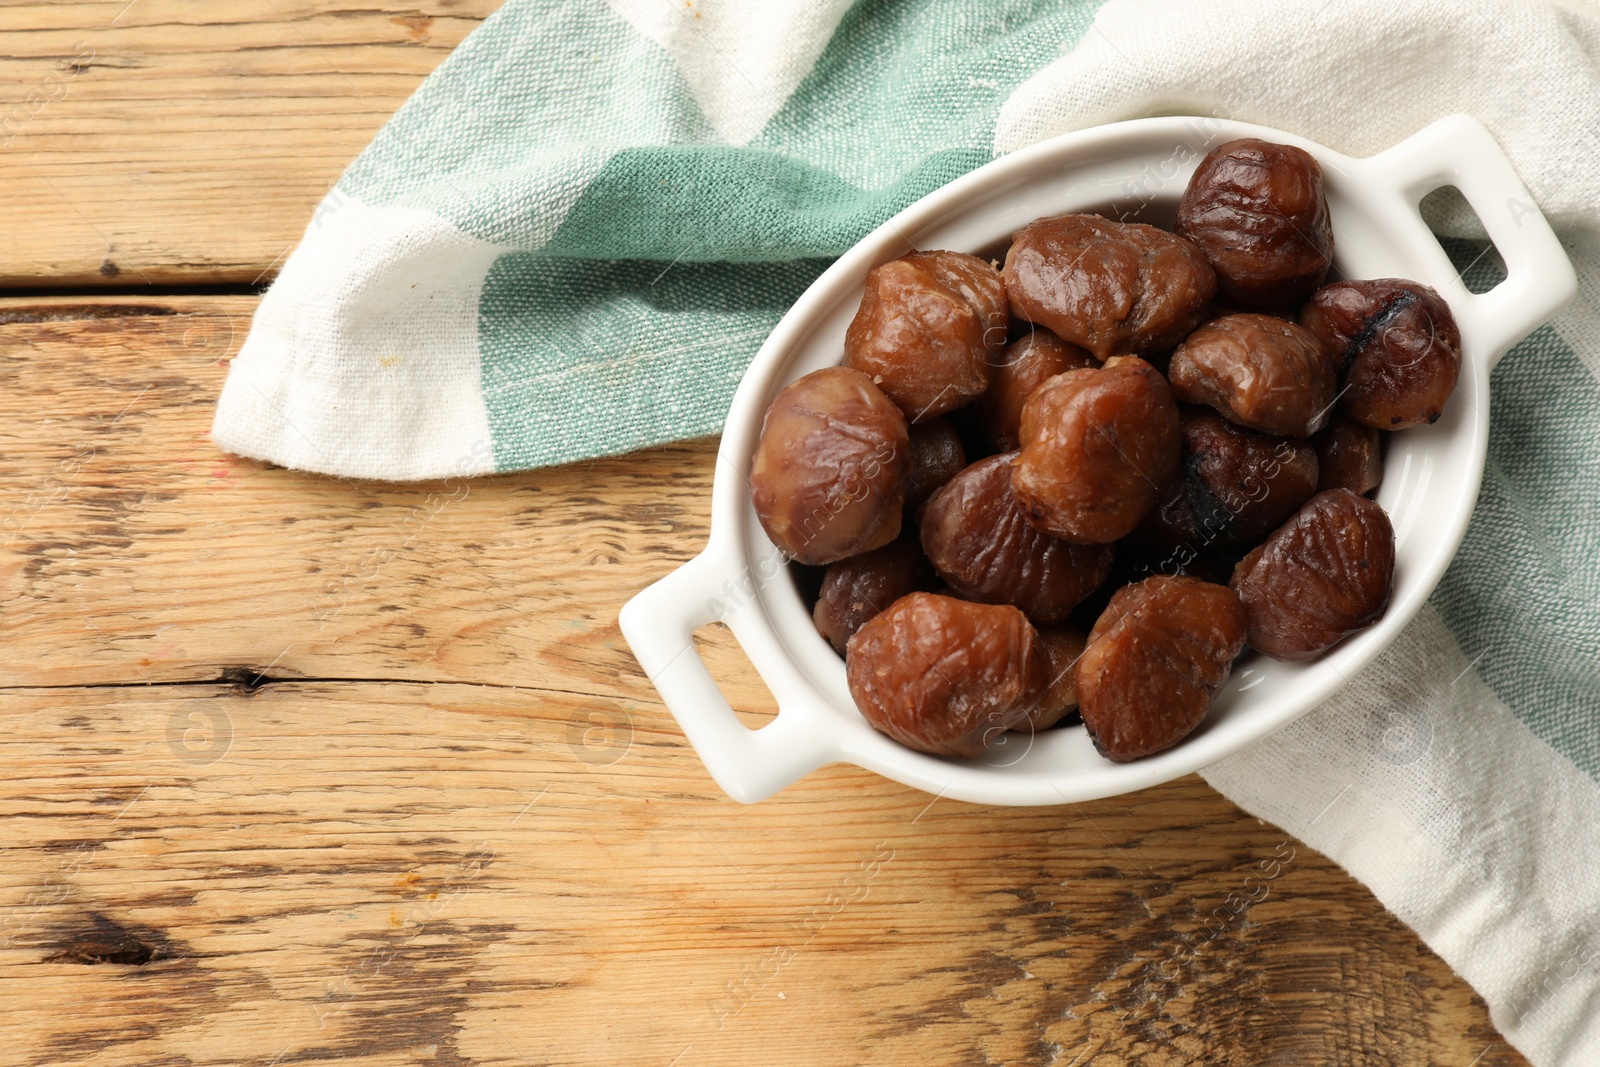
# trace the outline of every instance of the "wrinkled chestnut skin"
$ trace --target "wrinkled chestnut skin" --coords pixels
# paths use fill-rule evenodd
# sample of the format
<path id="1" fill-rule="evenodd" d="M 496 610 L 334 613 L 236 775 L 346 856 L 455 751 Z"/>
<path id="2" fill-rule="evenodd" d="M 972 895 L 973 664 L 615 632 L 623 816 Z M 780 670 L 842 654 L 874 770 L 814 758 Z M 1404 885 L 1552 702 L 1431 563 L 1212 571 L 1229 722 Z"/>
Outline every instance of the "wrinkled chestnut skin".
<path id="1" fill-rule="evenodd" d="M 1077 670 L 1079 709 L 1091 739 L 1101 754 L 1115 762 L 1129 761 L 1170 748 L 1199 726 L 1245 643 L 1246 615 L 1238 597 L 1227 587 L 1192 578 L 1157 576 L 1123 588 L 1114 596 L 1092 630 Z"/>
<path id="2" fill-rule="evenodd" d="M 1172 347 L 1195 328 L 1216 291 L 1216 277 L 1198 248 L 1178 236 L 1145 224 L 1114 222 L 1095 215 L 1074 214 L 1041 219 L 1016 232 L 1002 271 L 1007 295 L 1013 313 L 1050 330 L 1064 340 L 1087 349 L 1102 361 L 1115 354 L 1156 354 Z"/>
<path id="3" fill-rule="evenodd" d="M 902 598 L 863 626 L 847 643 L 846 680 L 857 707 L 873 727 L 917 751 L 974 758 L 982 753 L 990 739 L 1024 722 L 1048 683 L 1046 663 L 1035 631 L 1021 611 L 1008 605 L 985 605 L 927 593 L 914 593 Z"/>
<path id="4" fill-rule="evenodd" d="M 1179 204 L 1175 230 L 1200 248 L 1217 275 L 1219 291 L 1226 299 L 1257 307 L 1278 307 L 1305 299 L 1324 279 L 1332 261 L 1333 239 L 1320 164 L 1302 149 L 1246 137 L 1217 146 L 1200 162 Z"/>
<path id="5" fill-rule="evenodd" d="M 1308 437 L 1325 423 L 1337 393 L 1336 364 L 1316 338 L 1298 325 L 1270 315 L 1249 313 L 1221 317 L 1198 328 L 1173 354 L 1168 373 L 1174 394 L 1184 403 L 1208 405 L 1236 424 L 1276 436 Z"/>
<path id="6" fill-rule="evenodd" d="M 1252 545 L 1278 526 L 1316 491 L 1319 469 L 1316 451 L 1308 441 L 1261 434 L 1235 426 L 1207 408 L 1186 407 L 1181 410 L 1184 444 L 1181 470 L 1131 536 L 1140 561 L 1151 573 L 1194 574 L 1226 584 L 1236 558 L 1219 571 L 1212 558 L 1229 546 Z"/>
<path id="7" fill-rule="evenodd" d="M 1398 430 L 1437 420 L 1456 385 L 1461 363 L 1461 338 L 1448 304 L 1430 287 L 1402 279 L 1334 282 L 1318 290 L 1301 312 L 1301 325 L 1318 338 L 1344 369 L 1346 388 L 1340 400 L 1341 411 L 1359 423 L 1383 430 Z"/>
<path id="8" fill-rule="evenodd" d="M 915 538 L 908 533 L 881 548 L 831 564 L 826 570 L 813 611 L 813 620 L 819 632 L 842 655 L 849 639 L 860 627 L 907 594 L 931 589 L 935 582 L 935 574 Z"/>
<path id="9" fill-rule="evenodd" d="M 1379 431 L 1337 415 L 1315 438 L 1318 457 L 1318 491 L 1343 487 L 1364 496 L 1381 485 L 1383 469 Z"/>
<path id="10" fill-rule="evenodd" d="M 1166 380 L 1149 363 L 1134 357 L 1113 357 L 1098 369 L 1075 370 L 1052 378 L 1036 390 L 1024 407 L 1021 426 L 1022 447 L 1013 465 L 1013 486 L 1033 525 L 1061 539 L 1088 544 L 1112 543 L 1133 530 L 1177 472 L 1181 453 L 1181 433 L 1178 409 Z"/>
<path id="11" fill-rule="evenodd" d="M 993 371 L 993 376 L 988 389 L 973 405 L 973 410 L 990 445 L 1000 452 L 1015 451 L 1020 447 L 1020 423 L 1022 409 L 1034 390 L 1051 377 L 1070 370 L 1096 367 L 1099 362 L 1083 348 L 1063 341 L 1045 329 L 1036 330 L 1006 347 Z"/>
<path id="12" fill-rule="evenodd" d="M 1182 413 L 1184 448 L 1181 476 L 1176 488 L 1183 501 L 1175 507 L 1167 493 L 1152 513 L 1168 528 L 1187 533 L 1186 541 L 1198 547 L 1211 544 L 1226 545 L 1255 542 L 1278 527 L 1316 491 L 1319 470 L 1316 450 L 1305 440 L 1271 436 L 1240 428 L 1206 408 L 1185 408 Z"/>
<path id="13" fill-rule="evenodd" d="M 1009 603 L 1021 608 L 1034 622 L 1047 623 L 1064 620 L 1073 608 L 1107 577 L 1115 554 L 1111 546 L 1071 544 L 1049 535 L 1031 525 L 1012 488 L 1012 454 L 1000 454 L 970 465 L 933 496 L 920 514 L 921 546 L 938 573 L 962 598 L 988 603 Z"/>
<path id="14" fill-rule="evenodd" d="M 1047 683 L 1038 701 L 1033 705 L 1020 729 L 1045 730 L 1054 726 L 1078 707 L 1076 680 L 1077 662 L 1086 647 L 1086 634 L 1072 623 L 1039 627 L 1037 631 L 1046 666 Z"/>
<path id="15" fill-rule="evenodd" d="M 989 385 L 991 364 L 1006 342 L 1009 315 L 1000 276 L 993 266 L 971 255 L 945 251 L 915 252 L 875 268 L 867 275 L 864 299 L 845 336 L 845 365 L 866 373 L 901 408 L 909 421 L 918 422 L 939 416 L 980 396 Z"/>
<path id="16" fill-rule="evenodd" d="M 967 466 L 967 460 L 959 434 L 949 422 L 942 418 L 912 425 L 909 429 L 911 459 L 906 491 L 905 510 L 912 514 L 936 491 Z"/>
<path id="17" fill-rule="evenodd" d="M 1288 522 L 1240 562 L 1230 583 L 1244 604 L 1248 621 L 1248 640 L 1253 647 L 1276 660 L 1306 661 L 1383 616 L 1392 594 L 1395 556 L 1394 535 L 1390 520 L 1380 505 L 1345 488 L 1318 493 Z"/>
<path id="18" fill-rule="evenodd" d="M 902 413 L 863 373 L 843 367 L 829 367 L 806 375 L 782 389 L 767 410 L 749 478 L 755 511 L 770 539 L 785 554 L 803 564 L 826 564 L 885 545 L 899 533 L 910 455 L 908 430 Z"/>

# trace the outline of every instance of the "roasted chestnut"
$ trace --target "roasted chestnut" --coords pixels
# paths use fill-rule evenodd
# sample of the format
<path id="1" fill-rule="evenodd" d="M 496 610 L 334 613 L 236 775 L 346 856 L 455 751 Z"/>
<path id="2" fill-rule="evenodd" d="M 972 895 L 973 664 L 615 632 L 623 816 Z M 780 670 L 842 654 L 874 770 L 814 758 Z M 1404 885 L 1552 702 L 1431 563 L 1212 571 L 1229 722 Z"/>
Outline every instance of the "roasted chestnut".
<path id="1" fill-rule="evenodd" d="M 1383 471 L 1380 431 L 1338 415 L 1315 438 L 1318 460 L 1318 490 L 1345 488 L 1363 495 L 1369 494 L 1381 484 Z"/>
<path id="2" fill-rule="evenodd" d="M 767 410 L 749 479 L 755 512 L 769 538 L 785 554 L 802 563 L 819 566 L 885 545 L 899 533 L 910 458 L 908 427 L 899 409 L 863 373 L 844 367 L 829 367 L 811 373 L 783 388 Z"/>
<path id="3" fill-rule="evenodd" d="M 1308 437 L 1324 425 L 1337 393 L 1336 364 L 1316 338 L 1300 326 L 1273 316 L 1248 312 L 1214 320 L 1197 329 L 1174 351 L 1168 373 L 1174 394 L 1184 403 L 1205 404 L 1241 426 L 1280 436 Z"/>
<path id="4" fill-rule="evenodd" d="M 973 256 L 947 251 L 914 252 L 873 269 L 867 276 L 864 299 L 845 337 L 845 365 L 866 373 L 899 407 L 912 423 L 940 416 L 980 396 L 989 385 L 992 361 L 1006 343 L 1009 317 L 1000 275 L 990 264 Z"/>
<path id="5" fill-rule="evenodd" d="M 1199 247 L 1217 275 L 1219 292 L 1226 299 L 1253 306 L 1276 307 L 1304 300 L 1324 279 L 1332 261 L 1333 239 L 1321 168 L 1313 157 L 1296 147 L 1246 137 L 1217 146 L 1199 163 L 1179 203 L 1175 231 Z"/>
<path id="6" fill-rule="evenodd" d="M 1292 661 L 1311 659 L 1347 636 L 1383 617 L 1393 586 L 1395 555 L 1394 533 L 1389 518 L 1380 505 L 1347 489 L 1333 489 L 1314 496 L 1298 513 L 1239 563 L 1231 583 L 1244 605 L 1248 621 L 1248 639 L 1252 647 L 1276 659 Z"/>
<path id="7" fill-rule="evenodd" d="M 1437 420 L 1455 387 L 1461 363 L 1461 338 L 1450 308 L 1434 289 L 1409 280 L 1393 279 L 1335 282 L 1319 289 L 1301 312 L 1301 324 L 1321 341 L 1344 369 L 1345 387 L 1340 400 L 1341 411 L 1355 421 L 1377 429 L 1397 430 Z"/>
<path id="8" fill-rule="evenodd" d="M 936 491 L 967 466 L 966 455 L 958 432 L 946 419 L 936 419 L 911 425 L 909 429 L 911 459 L 906 491 L 905 510 L 912 514 Z"/>
<path id="9" fill-rule="evenodd" d="M 1187 577 L 1155 576 L 1118 590 L 1091 631 L 1077 670 L 1079 709 L 1091 739 L 1102 754 L 1113 761 L 1127 761 L 1168 749 L 1199 726 L 1245 642 L 1246 620 L 1239 598 L 1227 587 Z"/>
<path id="10" fill-rule="evenodd" d="M 1032 526 L 1013 491 L 1011 466 L 1015 454 L 1002 454 L 979 461 L 961 472 L 929 500 L 920 517 L 921 546 L 941 578 L 964 598 L 990 603 L 1011 603 L 1022 609 L 1033 621 L 1044 623 L 1061 621 L 1089 593 L 1107 577 L 1114 555 L 1110 545 L 1083 545 L 1064 542 Z"/>
<path id="11" fill-rule="evenodd" d="M 1064 342 L 1045 329 L 1038 328 L 1007 346 L 994 370 L 988 390 L 974 404 L 972 410 L 991 446 L 999 452 L 1016 451 L 1020 446 L 1020 425 L 1022 409 L 1033 392 L 1049 378 L 1070 370 L 1095 367 L 1099 362 L 1083 348 Z"/>
<path id="12" fill-rule="evenodd" d="M 1178 409 L 1166 380 L 1146 362 L 1135 357 L 1112 357 L 1099 369 L 1081 369 L 1058 375 L 1039 387 L 1025 405 L 1021 425 L 1022 446 L 1012 469 L 1013 486 L 1032 524 L 1056 537 L 1085 544 L 1111 543 L 1131 532 L 1176 473 L 1182 448 Z"/>
<path id="13" fill-rule="evenodd" d="M 884 547 L 828 565 L 812 613 L 818 630 L 840 654 L 844 653 L 848 640 L 861 626 L 908 593 L 930 589 L 936 580 L 933 569 L 924 556 L 914 535 L 907 533 Z"/>
<path id="14" fill-rule="evenodd" d="M 1049 729 L 1077 709 L 1076 670 L 1078 661 L 1086 646 L 1086 635 L 1075 625 L 1063 623 L 1038 628 L 1039 645 L 1044 655 L 1048 681 L 1039 699 L 1028 714 L 1025 727 L 1034 731 Z"/>
<path id="15" fill-rule="evenodd" d="M 1023 723 L 1050 681 L 1035 629 L 1019 609 L 1008 605 L 986 605 L 928 593 L 912 593 L 865 624 L 847 643 L 846 678 L 855 704 L 872 726 L 910 748 L 934 754 L 976 757 L 997 736 Z"/>
<path id="16" fill-rule="evenodd" d="M 1003 267 L 1005 289 L 1013 313 L 1054 332 L 1059 338 L 1087 349 L 1100 361 L 1119 354 L 1148 355 L 1168 350 L 1196 327 L 1216 290 L 1216 277 L 1199 249 L 1181 237 L 1146 224 L 1114 222 L 1096 215 L 1072 214 L 1037 220 L 1015 233 Z"/>

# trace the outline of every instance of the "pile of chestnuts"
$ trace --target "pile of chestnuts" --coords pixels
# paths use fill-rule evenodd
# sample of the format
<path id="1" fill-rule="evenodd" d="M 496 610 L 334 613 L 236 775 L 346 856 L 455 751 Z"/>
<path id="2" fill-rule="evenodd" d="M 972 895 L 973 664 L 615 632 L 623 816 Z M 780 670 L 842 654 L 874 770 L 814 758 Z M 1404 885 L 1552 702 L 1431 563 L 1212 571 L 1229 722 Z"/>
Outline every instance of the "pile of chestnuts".
<path id="1" fill-rule="evenodd" d="M 771 540 L 793 561 L 799 585 L 813 594 L 816 629 L 844 656 L 849 691 L 874 728 L 921 752 L 975 758 L 1004 731 L 1049 729 L 1079 716 L 1101 755 L 1121 762 L 1171 748 L 1198 726 L 1246 645 L 1277 660 L 1308 661 L 1385 614 L 1394 581 L 1394 533 L 1384 509 L 1370 498 L 1382 478 L 1382 434 L 1438 420 L 1460 372 L 1460 336 L 1447 305 L 1430 287 L 1400 279 L 1326 281 L 1335 251 L 1321 168 L 1296 147 L 1245 138 L 1219 145 L 1201 161 L 1180 201 L 1174 231 L 1081 213 L 1039 219 L 1015 232 L 1002 264 L 955 251 L 917 251 L 872 269 L 845 340 L 843 364 L 806 375 L 781 390 L 768 409 L 750 473 L 754 509 Z"/>

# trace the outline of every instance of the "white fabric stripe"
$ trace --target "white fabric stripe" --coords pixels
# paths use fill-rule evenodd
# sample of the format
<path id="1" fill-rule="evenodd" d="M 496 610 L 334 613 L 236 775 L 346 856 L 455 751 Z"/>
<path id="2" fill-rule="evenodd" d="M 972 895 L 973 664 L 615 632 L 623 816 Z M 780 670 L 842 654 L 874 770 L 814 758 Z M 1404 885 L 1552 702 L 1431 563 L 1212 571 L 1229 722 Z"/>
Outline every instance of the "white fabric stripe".
<path id="1" fill-rule="evenodd" d="M 1600 1056 L 1600 787 L 1523 726 L 1474 672 L 1435 610 L 1428 606 L 1391 650 L 1336 697 L 1284 731 L 1204 771 L 1207 781 L 1252 814 L 1276 823 L 1345 866 L 1485 997 L 1497 1026 L 1535 1065 L 1594 1067 Z"/>
<path id="2" fill-rule="evenodd" d="M 492 443 L 481 385 L 478 340 L 478 301 L 491 264 L 507 249 L 468 236 L 434 214 L 406 207 L 370 207 L 336 189 L 321 206 L 304 238 L 257 309 L 249 337 L 234 360 L 220 398 L 212 432 L 216 444 L 227 451 L 288 466 L 339 475 L 404 480 L 485 473 L 494 470 Z"/>
<path id="3" fill-rule="evenodd" d="M 1441 115 L 1466 110 L 1481 119 L 1506 149 L 1544 213 L 1559 227 L 1596 225 L 1600 205 L 1600 67 L 1587 50 L 1596 34 L 1573 32 L 1582 16 L 1528 0 L 1325 0 L 1210 0 L 1202 4 L 1175 4 L 1167 0 L 1108 0 L 1075 50 L 1031 76 L 1004 104 L 997 122 L 995 148 L 998 154 L 1085 126 L 1152 114 L 1211 113 L 1291 130 L 1345 153 L 1360 156 L 1386 149 Z"/>
<path id="4" fill-rule="evenodd" d="M 708 122 L 729 145 L 742 146 L 760 133 L 814 66 L 853 0 L 698 0 L 607 0 L 608 6 L 642 34 L 657 42 L 674 59 Z"/>

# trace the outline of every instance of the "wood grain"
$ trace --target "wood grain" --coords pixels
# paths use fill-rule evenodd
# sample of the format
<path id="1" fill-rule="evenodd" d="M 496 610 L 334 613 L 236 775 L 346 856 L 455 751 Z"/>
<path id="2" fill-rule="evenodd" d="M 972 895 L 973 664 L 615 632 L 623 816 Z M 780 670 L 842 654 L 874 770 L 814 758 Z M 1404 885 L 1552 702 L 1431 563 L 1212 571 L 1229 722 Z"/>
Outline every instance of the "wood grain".
<path id="1" fill-rule="evenodd" d="M 206 439 L 215 394 L 254 304 L 249 297 L 3 301 L 0 305 L 0 732 L 5 863 L 0 866 L 0 971 L 6 1063 L 820 1064 L 845 1063 L 1189 1065 L 1522 1064 L 1489 1025 L 1481 1001 L 1404 927 L 1328 860 L 1241 812 L 1194 777 L 1113 801 L 1045 809 L 997 809 L 937 800 L 852 768 L 827 768 L 759 806 L 741 808 L 717 792 L 621 643 L 614 612 L 628 596 L 704 544 L 714 449 L 703 441 L 565 468 L 456 483 L 396 486 L 307 475 L 219 454 Z M 772 703 L 722 630 L 707 628 L 702 646 L 735 705 L 758 721 Z"/>
<path id="2" fill-rule="evenodd" d="M 1327 861 L 1237 811 L 1193 778 L 1115 801 L 1051 809 L 995 809 L 938 801 L 853 769 L 827 769 L 759 807 L 738 807 L 715 792 L 664 710 L 648 698 L 600 703 L 625 715 L 627 739 L 585 750 L 570 726 L 595 700 L 570 694 L 463 685 L 370 682 L 7 691 L 1 721 L 11 773 L 0 801 L 9 847 L 0 879 L 0 983 L 9 1007 L 7 1062 L 92 1064 L 293 1062 L 506 1064 L 753 1063 L 1470 1064 L 1512 1064 L 1467 989 Z M 1234 916 L 1224 903 L 1236 891 L 1261 897 Z"/>
<path id="3" fill-rule="evenodd" d="M 0 638 L 12 652 L 0 666 L 0 684 L 74 684 L 219 678 L 224 671 L 270 672 L 273 676 L 481 681 L 620 694 L 636 668 L 615 634 L 615 612 L 624 599 L 696 551 L 705 538 L 712 445 L 702 442 L 527 476 L 397 485 L 309 476 L 222 454 L 208 441 L 213 405 L 226 369 L 218 363 L 242 340 L 253 304 L 249 297 L 118 305 L 133 314 L 0 325 L 0 458 Z M 0 321 L 47 317 L 70 303 L 0 307 Z"/>
<path id="4" fill-rule="evenodd" d="M 319 5 L 308 0 L 95 0 L 0 4 L 0 187 L 5 194 L 7 238 L 0 250 L 0 288 L 264 282 L 303 232 L 317 203 L 384 122 L 462 38 L 499 5 L 501 0 L 410 0 L 405 4 Z"/>

